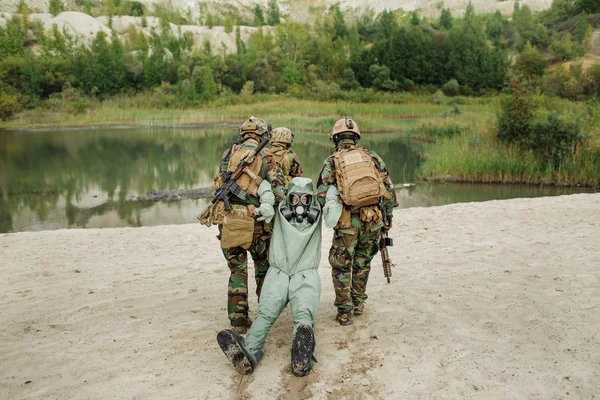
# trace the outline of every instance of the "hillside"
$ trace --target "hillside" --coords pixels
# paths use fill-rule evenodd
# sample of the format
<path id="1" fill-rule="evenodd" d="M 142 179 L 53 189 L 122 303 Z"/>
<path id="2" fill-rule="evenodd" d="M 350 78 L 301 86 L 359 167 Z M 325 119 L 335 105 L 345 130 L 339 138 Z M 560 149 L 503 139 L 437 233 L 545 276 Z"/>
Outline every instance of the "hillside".
<path id="1" fill-rule="evenodd" d="M 279 3 L 283 13 L 288 15 L 295 20 L 302 21 L 308 18 L 310 8 L 332 5 L 338 3 L 345 12 L 355 14 L 371 9 L 377 13 L 387 10 L 403 9 L 407 11 L 420 10 L 423 16 L 438 16 L 440 12 L 439 4 L 443 4 L 443 8 L 449 8 L 453 14 L 459 16 L 464 13 L 469 0 L 446 0 L 441 2 L 437 0 L 324 0 L 320 1 L 312 0 L 280 0 Z M 155 4 L 164 5 L 172 4 L 174 8 L 183 11 L 191 10 L 192 15 L 197 15 L 199 11 L 199 5 L 204 4 L 211 9 L 235 8 L 242 11 L 246 10 L 250 12 L 258 4 L 266 8 L 269 0 L 205 0 L 201 1 L 193 0 L 138 0 L 144 4 L 150 6 Z M 500 1 L 492 0 L 471 0 L 478 13 L 491 13 L 497 9 L 507 16 L 513 11 L 515 0 Z M 521 5 L 527 5 L 534 11 L 544 10 L 550 7 L 552 0 L 520 0 Z M 25 1 L 35 12 L 48 12 L 48 0 L 27 0 Z M 0 12 L 14 13 L 19 0 L 2 0 L 0 4 Z M 66 0 L 62 3 L 67 5 L 66 9 L 71 9 L 75 4 L 75 0 Z M 103 1 L 91 1 L 92 4 L 102 4 Z"/>

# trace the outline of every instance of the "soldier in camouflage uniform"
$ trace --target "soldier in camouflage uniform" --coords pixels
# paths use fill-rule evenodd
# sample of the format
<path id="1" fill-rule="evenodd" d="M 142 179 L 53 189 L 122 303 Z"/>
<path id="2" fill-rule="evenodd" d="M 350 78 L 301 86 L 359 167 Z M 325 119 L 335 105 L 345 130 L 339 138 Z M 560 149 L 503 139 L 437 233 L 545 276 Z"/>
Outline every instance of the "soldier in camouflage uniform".
<path id="1" fill-rule="evenodd" d="M 325 225 L 332 228 L 335 224 L 332 245 L 329 254 L 329 261 L 332 267 L 332 276 L 336 299 L 334 304 L 338 310 L 336 320 L 342 325 L 352 325 L 351 314 L 362 315 L 367 298 L 366 289 L 372 259 L 378 251 L 378 244 L 381 231 L 387 232 L 391 227 L 394 192 L 393 185 L 384 162 L 374 151 L 368 151 L 374 165 L 378 171 L 385 187 L 382 205 L 368 206 L 353 208 L 343 203 L 339 192 L 343 190 L 337 183 L 334 158 L 336 153 L 349 151 L 356 148 L 360 136 L 360 132 L 355 122 L 348 117 L 337 121 L 330 135 L 336 146 L 336 151 L 325 160 L 318 182 L 318 199 L 324 207 Z M 332 209 L 339 206 L 339 212 L 333 219 L 333 223 L 328 224 L 327 220 Z M 383 220 L 384 212 L 389 224 L 385 226 Z"/>
<path id="2" fill-rule="evenodd" d="M 274 159 L 263 150 L 260 154 L 260 164 L 257 168 L 259 180 L 264 180 L 259 186 L 239 194 L 231 199 L 233 207 L 237 205 L 245 206 L 255 210 L 254 229 L 250 247 L 238 246 L 222 249 L 231 273 L 228 286 L 228 301 L 227 306 L 229 319 L 234 331 L 243 335 L 252 322 L 248 316 L 248 259 L 247 250 L 249 251 L 254 262 L 256 286 L 256 293 L 259 298 L 263 283 L 269 267 L 268 256 L 270 240 L 270 222 L 274 214 L 273 206 L 285 197 L 285 189 L 284 178 L 280 169 Z M 233 155 L 256 148 L 263 135 L 270 135 L 270 126 L 261 119 L 252 117 L 240 127 L 238 143 L 226 150 L 221 159 L 219 173 L 215 178 L 215 184 L 218 188 L 222 183 L 223 173 L 234 170 L 239 161 L 229 162 Z M 223 232 L 223 224 L 219 225 L 220 239 Z M 248 177 L 245 172 L 241 177 L 248 182 Z M 239 182 L 240 188 L 245 186 Z"/>
<path id="3" fill-rule="evenodd" d="M 295 134 L 289 129 L 284 127 L 278 127 L 273 130 L 272 135 L 272 146 L 266 151 L 273 157 L 280 167 L 285 179 L 286 187 L 294 177 L 298 177 L 302 176 L 303 170 L 298 157 L 291 149 L 292 142 Z"/>

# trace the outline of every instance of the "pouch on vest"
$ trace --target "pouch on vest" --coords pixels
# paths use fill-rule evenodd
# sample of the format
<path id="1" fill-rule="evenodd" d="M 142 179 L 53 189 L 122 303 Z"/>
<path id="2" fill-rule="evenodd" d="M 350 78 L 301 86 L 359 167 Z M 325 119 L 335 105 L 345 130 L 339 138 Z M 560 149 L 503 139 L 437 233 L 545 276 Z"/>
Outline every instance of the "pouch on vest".
<path id="1" fill-rule="evenodd" d="M 348 151 L 339 151 L 334 156 L 337 186 L 343 202 L 347 205 L 351 206 L 355 209 L 365 206 L 377 204 L 381 196 L 389 196 L 380 173 L 373 162 L 368 150 L 360 148 L 356 148 Z"/>
<path id="2" fill-rule="evenodd" d="M 254 234 L 254 212 L 255 208 L 252 204 L 247 206 L 232 204 L 232 209 L 229 211 L 223 210 L 222 215 L 223 215 L 222 224 L 223 226 L 221 236 L 221 248 L 225 249 L 227 248 L 240 247 L 247 249 L 251 246 Z"/>
<path id="3" fill-rule="evenodd" d="M 237 185 L 245 192 L 254 197 L 258 197 L 257 193 L 258 187 L 262 181 L 260 177 L 260 172 L 262 165 L 262 158 L 260 154 L 257 154 L 254 158 L 253 162 L 246 167 L 250 173 L 243 172 L 236 180 Z M 228 171 L 232 172 L 236 170 L 241 161 L 250 151 L 250 150 L 234 146 L 228 165 Z M 253 178 L 256 178 L 261 181 L 258 182 Z"/>

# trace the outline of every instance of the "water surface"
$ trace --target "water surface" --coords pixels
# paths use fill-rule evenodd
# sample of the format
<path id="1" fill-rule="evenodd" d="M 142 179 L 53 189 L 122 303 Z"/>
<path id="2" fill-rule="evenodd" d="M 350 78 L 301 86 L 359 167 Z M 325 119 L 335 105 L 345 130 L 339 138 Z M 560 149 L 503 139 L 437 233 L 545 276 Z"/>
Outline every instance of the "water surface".
<path id="1" fill-rule="evenodd" d="M 199 213 L 208 203 L 207 199 L 166 202 L 141 201 L 137 199 L 148 192 L 211 187 L 222 152 L 236 140 L 237 132 L 233 126 L 207 129 L 115 129 L 69 130 L 46 132 L 0 131 L 0 232 L 71 228 L 91 228 L 193 223 Z M 581 192 L 582 189 L 509 185 L 420 184 L 398 189 L 398 196 L 402 208 L 519 197 L 533 197 Z M 383 135 L 365 135 L 361 143 L 375 150 L 385 161 L 395 184 L 414 182 L 419 167 L 423 161 L 421 144 L 389 134 Z M 325 158 L 330 154 L 332 147 L 325 134 L 304 134 L 298 131 L 294 144 L 294 150 L 299 156 L 306 175 L 316 181 Z"/>

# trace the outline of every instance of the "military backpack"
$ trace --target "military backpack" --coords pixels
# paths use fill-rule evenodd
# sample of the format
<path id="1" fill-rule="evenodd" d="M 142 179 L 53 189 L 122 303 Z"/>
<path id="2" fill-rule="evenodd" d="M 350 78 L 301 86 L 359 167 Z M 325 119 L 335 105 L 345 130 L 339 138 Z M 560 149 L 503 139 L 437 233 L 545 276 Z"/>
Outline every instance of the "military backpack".
<path id="1" fill-rule="evenodd" d="M 368 150 L 363 148 L 354 148 L 349 150 L 343 150 L 336 152 L 333 156 L 337 186 L 342 200 L 346 205 L 351 206 L 355 209 L 366 206 L 377 204 L 380 198 L 389 196 L 380 172 L 375 165 Z"/>

